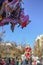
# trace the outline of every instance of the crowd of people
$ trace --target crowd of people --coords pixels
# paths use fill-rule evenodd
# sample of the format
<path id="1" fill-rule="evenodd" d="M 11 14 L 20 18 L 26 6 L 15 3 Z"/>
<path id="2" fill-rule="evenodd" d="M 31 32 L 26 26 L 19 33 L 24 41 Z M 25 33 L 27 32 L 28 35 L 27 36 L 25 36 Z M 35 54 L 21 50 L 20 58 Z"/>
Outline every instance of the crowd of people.
<path id="1" fill-rule="evenodd" d="M 42 62 L 41 63 L 38 59 L 37 61 L 32 59 L 31 57 L 30 60 L 26 59 L 26 57 L 23 61 L 22 58 L 16 58 L 18 57 L 14 58 L 8 58 L 4 59 L 0 58 L 0 65 L 43 65 Z"/>

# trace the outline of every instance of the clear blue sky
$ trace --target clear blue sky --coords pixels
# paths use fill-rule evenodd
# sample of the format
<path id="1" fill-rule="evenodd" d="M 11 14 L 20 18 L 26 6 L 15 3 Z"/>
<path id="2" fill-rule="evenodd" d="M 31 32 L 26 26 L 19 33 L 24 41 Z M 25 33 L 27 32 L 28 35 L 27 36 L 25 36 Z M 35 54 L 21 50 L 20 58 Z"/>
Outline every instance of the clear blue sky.
<path id="1" fill-rule="evenodd" d="M 26 28 L 22 29 L 19 27 L 18 29 L 17 25 L 14 30 L 14 32 L 11 32 L 10 27 L 10 25 L 6 26 L 4 26 L 4 30 L 7 32 L 3 35 L 5 36 L 3 38 L 6 42 L 7 40 L 11 42 L 13 41 L 16 41 L 17 43 L 26 42 L 24 43 L 29 43 L 31 47 L 33 46 L 34 42 L 35 39 L 38 35 L 43 34 L 43 0 L 23 0 L 24 2 L 25 14 L 28 14 L 30 17 L 31 22 Z M 1 32 L 1 27 L 0 30 Z"/>

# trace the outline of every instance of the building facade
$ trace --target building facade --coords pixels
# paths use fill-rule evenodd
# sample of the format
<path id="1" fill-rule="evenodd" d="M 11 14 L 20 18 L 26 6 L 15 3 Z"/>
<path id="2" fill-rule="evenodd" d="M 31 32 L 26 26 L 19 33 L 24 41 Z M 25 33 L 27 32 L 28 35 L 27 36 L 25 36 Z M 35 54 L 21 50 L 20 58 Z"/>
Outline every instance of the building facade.
<path id="1" fill-rule="evenodd" d="M 0 46 L 0 55 L 2 58 L 9 57 L 19 56 L 24 53 L 24 48 L 20 46 L 17 46 L 14 42 L 13 44 L 8 42 L 7 43 L 5 42 L 6 43 L 1 43 Z"/>
<path id="2" fill-rule="evenodd" d="M 35 40 L 34 47 L 34 55 L 40 57 L 42 57 L 43 53 L 43 35 L 38 36 Z"/>

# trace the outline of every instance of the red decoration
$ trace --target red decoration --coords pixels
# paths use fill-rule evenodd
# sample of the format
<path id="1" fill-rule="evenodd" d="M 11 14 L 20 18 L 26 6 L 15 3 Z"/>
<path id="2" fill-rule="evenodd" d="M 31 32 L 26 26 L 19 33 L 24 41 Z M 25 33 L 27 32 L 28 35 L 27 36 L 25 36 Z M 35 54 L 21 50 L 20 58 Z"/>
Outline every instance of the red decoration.
<path id="1" fill-rule="evenodd" d="M 31 55 L 31 50 L 33 50 L 29 47 L 26 47 L 25 50 L 25 55 L 27 59 L 30 59 Z"/>
<path id="2" fill-rule="evenodd" d="M 22 27 L 26 27 L 27 23 L 27 21 L 25 21 L 22 23 Z"/>
<path id="3" fill-rule="evenodd" d="M 31 54 L 30 53 L 26 53 L 25 55 L 27 59 L 30 59 Z"/>
<path id="4" fill-rule="evenodd" d="M 31 52 L 31 48 L 29 47 L 28 49 L 28 47 L 24 50 L 27 52 Z"/>

